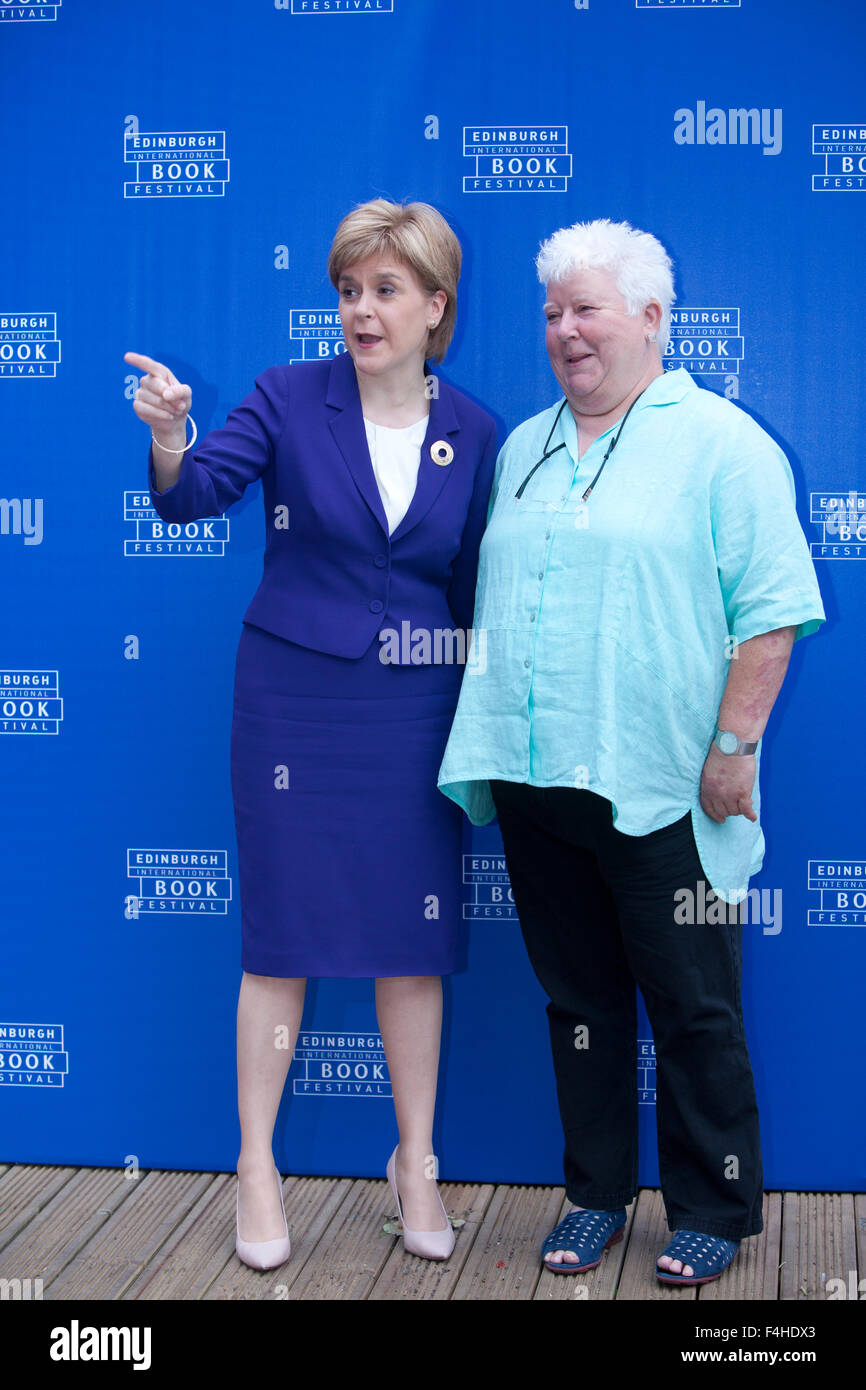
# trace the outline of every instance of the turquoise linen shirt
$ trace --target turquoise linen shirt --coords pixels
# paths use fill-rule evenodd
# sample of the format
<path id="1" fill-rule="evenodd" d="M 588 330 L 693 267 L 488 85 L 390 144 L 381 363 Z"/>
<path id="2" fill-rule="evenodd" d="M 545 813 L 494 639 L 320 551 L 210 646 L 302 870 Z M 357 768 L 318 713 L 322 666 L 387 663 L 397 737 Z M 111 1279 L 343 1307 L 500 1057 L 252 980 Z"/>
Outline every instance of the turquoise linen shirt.
<path id="1" fill-rule="evenodd" d="M 479 825 L 496 816 L 488 781 L 498 779 L 544 787 L 584 787 L 611 801 L 616 830 L 638 837 L 671 824 L 689 811 L 706 880 L 725 901 L 738 902 L 763 860 L 757 752 L 753 803 L 758 822 L 737 815 L 717 824 L 700 807 L 700 781 L 736 644 L 780 627 L 795 626 L 797 638 L 816 630 L 825 617 L 813 564 L 795 509 L 793 477 L 783 453 L 749 415 L 712 391 L 700 389 L 683 368 L 656 377 L 634 407 L 590 499 L 580 502 L 620 422 L 595 440 L 578 462 L 575 420 L 566 406 L 547 448 L 552 454 L 533 475 L 519 501 L 514 496 L 543 451 L 561 401 L 515 428 L 499 454 L 480 554 L 474 625 L 475 638 L 437 785 Z"/>

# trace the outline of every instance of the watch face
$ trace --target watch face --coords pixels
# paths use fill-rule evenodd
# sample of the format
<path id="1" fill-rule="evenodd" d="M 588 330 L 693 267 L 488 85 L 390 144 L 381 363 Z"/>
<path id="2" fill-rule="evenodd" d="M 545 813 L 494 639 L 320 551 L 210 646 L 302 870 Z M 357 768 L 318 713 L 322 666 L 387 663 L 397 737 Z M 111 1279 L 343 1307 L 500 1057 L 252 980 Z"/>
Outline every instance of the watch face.
<path id="1" fill-rule="evenodd" d="M 736 735 L 731 732 L 726 731 L 719 733 L 718 740 L 718 745 L 723 752 L 727 754 L 734 753 L 738 746 L 739 741 Z"/>

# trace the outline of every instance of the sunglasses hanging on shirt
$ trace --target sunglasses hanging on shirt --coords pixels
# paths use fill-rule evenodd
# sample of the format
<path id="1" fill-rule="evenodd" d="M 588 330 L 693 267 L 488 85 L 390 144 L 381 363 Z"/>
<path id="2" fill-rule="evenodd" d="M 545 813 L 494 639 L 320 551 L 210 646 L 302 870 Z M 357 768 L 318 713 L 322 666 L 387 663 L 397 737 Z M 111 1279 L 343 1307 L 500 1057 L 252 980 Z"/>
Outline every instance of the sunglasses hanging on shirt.
<path id="1" fill-rule="evenodd" d="M 548 452 L 551 439 L 567 402 L 564 399 L 558 411 L 545 443 L 542 456 L 533 467 L 515 494 L 515 499 L 520 499 L 527 485 L 539 467 L 553 454 L 566 447 L 564 442 L 560 444 L 554 449 Z"/>
<path id="2" fill-rule="evenodd" d="M 527 485 L 539 467 L 550 457 L 561 449 L 566 447 L 564 442 L 557 446 L 553 450 L 549 450 L 550 441 L 568 400 L 564 400 L 558 411 L 544 446 L 543 455 L 533 467 L 515 494 L 515 499 L 520 500 Z M 629 415 L 643 393 L 642 391 L 631 404 L 625 414 L 615 435 L 612 439 L 594 477 L 582 495 L 582 503 L 586 502 L 590 496 L 609 458 L 617 444 Z"/>

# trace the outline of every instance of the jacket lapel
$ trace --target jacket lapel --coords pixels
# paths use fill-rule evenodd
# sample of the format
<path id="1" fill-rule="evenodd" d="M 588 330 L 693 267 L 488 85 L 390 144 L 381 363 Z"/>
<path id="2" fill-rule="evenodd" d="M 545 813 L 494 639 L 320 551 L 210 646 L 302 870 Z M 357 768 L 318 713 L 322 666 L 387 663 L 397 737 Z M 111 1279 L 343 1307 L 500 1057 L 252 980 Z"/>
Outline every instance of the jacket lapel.
<path id="1" fill-rule="evenodd" d="M 406 514 L 391 536 L 392 543 L 401 538 L 418 524 L 431 508 L 454 470 L 465 465 L 466 461 L 461 459 L 458 437 L 459 427 L 449 387 L 438 378 L 434 378 L 439 395 L 431 398 L 427 430 L 421 450 L 416 490 Z M 431 455 L 431 447 L 440 442 L 448 444 L 454 452 L 452 462 L 443 465 L 436 464 Z M 425 364 L 425 377 L 429 380 L 431 376 L 429 365 Z"/>
<path id="2" fill-rule="evenodd" d="M 331 432 L 355 484 L 382 530 L 388 537 L 388 526 L 370 457 L 354 366 L 350 354 L 346 352 L 332 361 L 325 404 L 335 411 L 329 422 Z M 402 537 L 423 519 L 437 499 L 453 470 L 464 465 L 458 443 L 459 425 L 448 386 L 434 377 L 439 395 L 431 398 L 427 430 L 421 451 L 416 489 L 406 514 L 390 537 L 392 542 Z M 453 461 L 444 465 L 436 464 L 431 455 L 431 447 L 439 442 L 447 443 L 453 451 Z M 429 366 L 425 364 L 425 377 L 431 377 Z"/>
<path id="3" fill-rule="evenodd" d="M 350 353 L 346 352 L 333 360 L 329 376 L 326 405 L 335 410 L 329 422 L 332 434 L 352 478 L 361 495 L 387 537 L 388 525 L 371 462 L 353 362 Z"/>

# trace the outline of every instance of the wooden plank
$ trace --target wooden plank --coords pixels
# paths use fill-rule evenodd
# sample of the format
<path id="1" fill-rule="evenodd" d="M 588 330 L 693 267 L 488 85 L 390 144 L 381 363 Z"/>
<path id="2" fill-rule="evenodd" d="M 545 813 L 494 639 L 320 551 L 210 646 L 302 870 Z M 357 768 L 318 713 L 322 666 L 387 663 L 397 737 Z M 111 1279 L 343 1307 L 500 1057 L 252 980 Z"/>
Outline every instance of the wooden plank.
<path id="1" fill-rule="evenodd" d="M 636 1202 L 629 1242 L 616 1295 L 617 1300 L 674 1301 L 696 1300 L 696 1286 L 678 1286 L 662 1284 L 656 1277 L 656 1261 L 670 1241 L 672 1235 L 667 1226 L 661 1191 L 642 1188 Z"/>
<path id="2" fill-rule="evenodd" d="M 391 1200 L 390 1191 L 385 1181 L 361 1179 L 352 1182 L 351 1188 L 333 1214 L 297 1278 L 287 1289 L 288 1300 L 363 1300 L 368 1297 L 390 1254 L 395 1237 L 384 1233 L 382 1228 L 390 1213 Z"/>
<path id="3" fill-rule="evenodd" d="M 393 1203 L 386 1183 L 369 1180 L 290 1177 L 283 1182 L 293 1248 L 290 1260 L 281 1270 L 257 1272 L 241 1264 L 234 1255 L 235 1174 L 148 1172 L 133 1183 L 123 1170 L 8 1164 L 0 1166 L 0 1273 L 5 1278 L 42 1278 L 45 1298 L 118 1299 L 326 1299 L 419 1300 L 611 1298 L 733 1300 L 822 1299 L 829 1279 L 843 1279 L 847 1296 L 866 1275 L 866 1194 L 769 1193 L 764 1198 L 764 1232 L 746 1242 L 723 1278 L 698 1290 L 658 1284 L 654 1273 L 656 1257 L 669 1241 L 660 1194 L 644 1190 L 629 1210 L 626 1239 L 606 1253 L 598 1269 L 581 1276 L 558 1276 L 540 1268 L 540 1242 L 569 1208 L 562 1189 L 450 1183 L 441 1186 L 449 1213 L 465 1220 L 450 1261 L 433 1263 L 405 1254 L 399 1238 L 381 1232 Z"/>
<path id="4" fill-rule="evenodd" d="M 226 1197 L 220 1208 L 218 1226 L 209 1233 L 204 1227 L 202 1239 L 206 1238 L 211 1262 L 203 1263 L 197 1296 L 209 1300 L 281 1301 L 296 1296 L 289 1292 L 302 1275 L 335 1217 L 346 1203 L 351 1203 L 353 1179 L 329 1177 L 301 1177 L 293 1174 L 282 1182 L 291 1246 L 290 1258 L 283 1266 L 272 1270 L 258 1271 L 243 1264 L 235 1254 L 236 1182 L 232 1176 Z M 155 1286 L 147 1292 L 146 1297 L 166 1297 Z M 213 1272 L 213 1265 L 219 1263 L 219 1271 Z"/>
<path id="5" fill-rule="evenodd" d="M 147 1262 L 121 1295 L 124 1300 L 194 1300 L 200 1298 L 203 1292 L 224 1267 L 233 1247 L 229 1241 L 228 1216 L 231 1202 L 232 1221 L 235 1184 L 234 1175 L 220 1173 L 211 1176 L 213 1180 L 181 1214 L 181 1219 L 153 1252 Z"/>
<path id="6" fill-rule="evenodd" d="M 499 1186 L 495 1190 L 452 1294 L 452 1300 L 515 1300 L 532 1299 L 542 1270 L 540 1252 L 543 1240 L 557 1222 L 563 1199 L 563 1188 Z"/>
<path id="7" fill-rule="evenodd" d="M 394 1300 L 450 1300 L 460 1278 L 495 1191 L 493 1185 L 442 1183 L 439 1187 L 443 1202 L 450 1217 L 463 1220 L 465 1224 L 457 1230 L 454 1251 L 446 1261 L 428 1260 L 405 1252 L 401 1237 L 392 1237 L 392 1250 L 369 1295 L 369 1301 Z M 395 1224 L 399 1224 L 395 1211 L 389 1218 Z M 388 1206 L 394 1206 L 389 1195 Z"/>
<path id="8" fill-rule="evenodd" d="M 33 1165 L 5 1165 L 0 1178 L 0 1252 L 64 1186 L 77 1170 L 71 1167 L 64 1167 Z"/>
<path id="9" fill-rule="evenodd" d="M 840 1233 L 846 1277 L 850 1277 L 850 1273 L 854 1274 L 853 1285 L 857 1287 L 858 1253 L 859 1247 L 854 1193 L 835 1194 L 839 1205 Z"/>
<path id="10" fill-rule="evenodd" d="M 128 1198 L 82 1248 L 51 1284 L 51 1297 L 55 1299 L 89 1299 L 118 1300 L 176 1228 L 182 1223 L 192 1205 L 213 1185 L 214 1177 L 211 1173 L 175 1171 L 152 1171 L 134 1179 L 124 1178 L 130 1190 Z"/>
<path id="11" fill-rule="evenodd" d="M 782 1205 L 780 1193 L 765 1193 L 762 1206 L 764 1229 L 759 1235 L 742 1240 L 736 1258 L 718 1280 L 698 1287 L 699 1301 L 777 1301 L 779 1294 L 779 1266 L 782 1258 L 781 1251 Z"/>
<path id="12" fill-rule="evenodd" d="M 856 1271 L 857 1257 L 853 1194 L 825 1193 L 792 1193 L 784 1193 L 783 1214 L 783 1260 L 779 1298 L 796 1301 L 825 1298 L 827 1281 L 836 1277 L 848 1281 L 850 1271 Z"/>
<path id="13" fill-rule="evenodd" d="M 855 1228 L 857 1259 L 857 1268 L 858 1288 L 861 1281 L 866 1281 L 866 1194 L 860 1193 L 854 1195 Z M 864 1282 L 863 1287 L 859 1292 L 859 1298 L 866 1294 L 866 1282 Z"/>
<path id="14" fill-rule="evenodd" d="M 626 1210 L 626 1222 L 623 1239 L 604 1253 L 600 1264 L 594 1269 L 580 1275 L 561 1275 L 542 1268 L 534 1298 L 541 1299 L 608 1301 L 615 1297 L 626 1255 L 636 1204 L 636 1200 Z M 561 1209 L 556 1219 L 557 1224 L 568 1213 L 572 1205 L 568 1199 L 564 1198 Z"/>
<path id="15" fill-rule="evenodd" d="M 828 1269 L 817 1271 L 816 1296 L 826 1299 L 826 1282 L 831 1278 L 843 1279 L 848 1287 L 848 1294 L 850 1298 L 857 1286 L 857 1275 L 858 1259 L 855 1208 L 853 1194 L 843 1193 L 828 1194 L 831 1199 L 832 1222 L 826 1222 L 828 1243 L 832 1248 L 832 1256 L 828 1248 L 826 1258 Z M 830 1270 L 835 1256 L 839 1263 L 835 1270 Z"/>
<path id="16" fill-rule="evenodd" d="M 120 1206 L 129 1198 L 132 1183 L 124 1178 L 124 1169 L 81 1169 L 75 1171 L 46 1204 L 41 1207 L 3 1250 L 3 1273 L 5 1277 L 40 1277 L 43 1281 L 45 1299 L 53 1297 L 51 1284 Z"/>
<path id="17" fill-rule="evenodd" d="M 780 1266 L 779 1299 L 785 1301 L 795 1298 L 799 1268 L 799 1250 L 800 1194 L 793 1192 L 785 1192 L 783 1196 L 782 1227 L 782 1245 Z"/>

